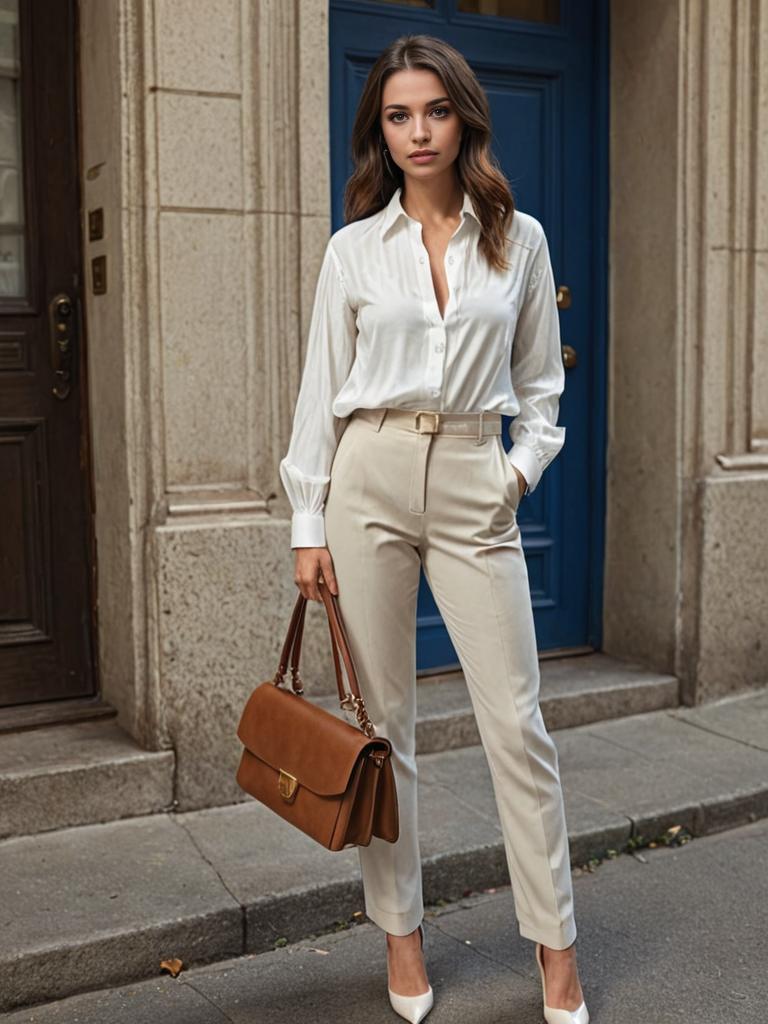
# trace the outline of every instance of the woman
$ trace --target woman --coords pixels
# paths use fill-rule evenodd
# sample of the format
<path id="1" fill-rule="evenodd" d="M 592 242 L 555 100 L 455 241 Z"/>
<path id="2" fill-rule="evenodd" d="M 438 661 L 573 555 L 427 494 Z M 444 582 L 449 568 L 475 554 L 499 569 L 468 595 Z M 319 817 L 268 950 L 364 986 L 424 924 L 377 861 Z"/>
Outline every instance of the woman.
<path id="1" fill-rule="evenodd" d="M 355 168 L 346 188 L 346 224 L 331 236 L 322 262 L 289 449 L 279 471 L 293 510 L 291 547 L 295 549 L 295 581 L 306 598 L 319 601 L 321 583 L 337 595 L 366 706 L 378 734 L 390 738 L 400 813 L 400 836 L 394 845 L 374 836 L 369 847 L 358 847 L 367 915 L 386 931 L 389 995 L 393 1008 L 408 1021 L 421 1021 L 434 1003 L 423 960 L 423 908 L 418 837 L 415 738 L 416 686 L 415 624 L 421 565 L 462 665 L 493 781 L 521 935 L 533 939 L 543 987 L 545 1019 L 552 1024 L 586 1024 L 589 1019 L 577 973 L 569 851 L 556 747 L 545 729 L 538 702 L 539 672 L 527 570 L 516 513 L 523 494 L 532 492 L 564 442 L 565 429 L 556 425 L 564 379 L 554 283 L 545 234 L 536 218 L 515 210 L 509 188 L 490 151 L 491 129 L 487 97 L 460 52 L 436 37 L 414 35 L 395 40 L 371 68 L 357 111 L 352 146 Z M 501 445 L 501 412 L 513 416 L 510 453 Z"/>

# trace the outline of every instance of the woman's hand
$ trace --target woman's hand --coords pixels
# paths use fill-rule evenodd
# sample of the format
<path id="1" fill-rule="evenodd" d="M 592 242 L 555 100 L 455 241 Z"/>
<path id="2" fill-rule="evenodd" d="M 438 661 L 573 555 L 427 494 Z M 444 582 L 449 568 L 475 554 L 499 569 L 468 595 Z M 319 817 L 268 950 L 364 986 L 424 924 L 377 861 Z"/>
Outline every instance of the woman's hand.
<path id="1" fill-rule="evenodd" d="M 338 596 L 338 586 L 329 549 L 325 547 L 302 547 L 296 548 L 294 580 L 304 597 L 309 600 L 322 601 L 319 591 L 319 580 L 322 579 L 333 595 Z"/>
<path id="2" fill-rule="evenodd" d="M 527 482 L 524 476 L 516 466 L 513 466 L 518 479 L 519 491 L 519 500 L 521 499 L 525 490 L 527 486 Z"/>

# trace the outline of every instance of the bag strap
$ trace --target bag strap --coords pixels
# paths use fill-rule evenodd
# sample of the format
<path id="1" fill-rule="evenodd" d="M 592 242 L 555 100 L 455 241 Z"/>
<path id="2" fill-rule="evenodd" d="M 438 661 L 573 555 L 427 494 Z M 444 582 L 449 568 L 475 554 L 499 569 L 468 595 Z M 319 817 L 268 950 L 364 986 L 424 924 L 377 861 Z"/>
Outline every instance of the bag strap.
<path id="1" fill-rule="evenodd" d="M 303 694 L 298 668 L 301 638 L 303 631 L 303 622 L 306 610 L 306 600 L 301 599 L 295 603 L 282 649 L 278 669 L 274 679 L 277 685 L 283 682 L 285 674 L 287 670 L 289 657 L 291 658 L 292 683 L 294 691 L 298 694 Z M 298 645 L 293 645 L 297 630 L 299 630 Z M 298 598 L 302 598 L 301 593 Z"/>
<path id="2" fill-rule="evenodd" d="M 322 580 L 319 588 L 328 614 L 329 624 L 332 628 L 332 644 L 335 630 L 337 644 L 344 660 L 351 691 L 343 694 L 340 674 L 337 670 L 337 681 L 341 700 L 340 705 L 342 709 L 353 711 L 362 731 L 369 737 L 375 736 L 375 728 L 368 715 L 361 692 L 351 653 L 351 649 L 338 602 L 337 597 L 330 592 Z M 335 654 L 335 663 L 338 668 L 338 659 Z"/>
<path id="3" fill-rule="evenodd" d="M 361 730 L 369 737 L 375 736 L 375 729 L 368 716 L 360 690 L 347 635 L 336 596 L 331 593 L 324 582 L 320 581 L 320 593 L 326 610 L 340 706 L 343 710 L 353 711 Z M 303 696 L 304 691 L 299 669 L 300 654 L 306 610 L 308 600 L 299 592 L 291 617 L 282 650 L 278 669 L 273 681 L 277 686 L 283 683 L 290 657 L 293 692 Z M 345 691 L 339 651 L 345 667 L 351 693 Z"/>

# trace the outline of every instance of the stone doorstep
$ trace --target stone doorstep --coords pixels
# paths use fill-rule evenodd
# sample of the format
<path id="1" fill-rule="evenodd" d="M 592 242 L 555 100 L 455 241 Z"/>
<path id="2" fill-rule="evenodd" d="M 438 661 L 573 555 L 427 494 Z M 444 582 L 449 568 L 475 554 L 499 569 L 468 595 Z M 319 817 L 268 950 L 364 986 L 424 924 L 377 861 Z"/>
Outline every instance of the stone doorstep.
<path id="1" fill-rule="evenodd" d="M 0 839 L 50 830 L 143 815 L 171 809 L 173 800 L 174 751 L 145 751 L 111 718 L 57 724 L 3 735 L 0 744 Z"/>
<path id="2" fill-rule="evenodd" d="M 0 839 L 172 810 L 174 751 L 145 751 L 110 718 L 48 726 L 4 735 L 0 744 Z M 600 653 L 541 661 L 541 707 L 548 729 L 553 730 L 678 705 L 678 685 L 676 677 L 654 673 L 639 666 Z M 432 753 L 481 743 L 463 674 L 454 672 L 419 679 L 418 696 L 417 748 L 420 753 Z M 336 693 L 310 698 L 333 713 L 341 714 Z"/>
<path id="3" fill-rule="evenodd" d="M 540 662 L 541 685 L 540 704 L 545 722 L 550 731 L 667 708 L 679 706 L 679 683 L 675 676 L 650 671 L 639 665 L 596 652 L 591 654 L 544 660 Z M 461 671 L 421 677 L 418 683 L 417 751 L 424 754 L 480 744 L 480 739 L 466 682 Z M 332 713 L 339 713 L 338 694 L 334 693 L 310 698 Z"/>
<path id="4" fill-rule="evenodd" d="M 0 1007 L 2 1011 L 159 975 L 161 959 L 179 957 L 186 967 L 272 948 L 277 938 L 292 941 L 330 930 L 364 910 L 356 849 L 330 854 L 254 800 L 234 805 L 184 813 L 162 813 L 0 841 Z M 652 836 L 679 823 L 700 836 L 768 816 L 768 694 L 768 690 L 700 708 L 675 708 L 555 731 L 574 865 L 611 848 L 620 850 L 634 834 Z M 420 830 L 425 903 L 449 900 L 473 890 L 510 884 L 490 776 L 482 747 L 475 746 L 419 755 Z"/>

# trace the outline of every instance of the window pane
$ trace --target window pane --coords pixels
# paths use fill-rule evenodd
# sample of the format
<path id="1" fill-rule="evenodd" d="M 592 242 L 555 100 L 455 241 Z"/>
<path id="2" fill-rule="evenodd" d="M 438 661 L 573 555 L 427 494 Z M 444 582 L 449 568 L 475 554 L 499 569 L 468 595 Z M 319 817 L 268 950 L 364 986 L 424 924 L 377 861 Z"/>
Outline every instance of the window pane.
<path id="1" fill-rule="evenodd" d="M 504 17 L 522 20 L 557 24 L 560 20 L 560 0 L 459 0 L 458 12 Z"/>
<path id="2" fill-rule="evenodd" d="M 25 271 L 25 254 L 20 107 L 20 69 L 18 27 L 18 0 L 0 0 L 0 297 L 20 297 L 26 294 Z"/>

